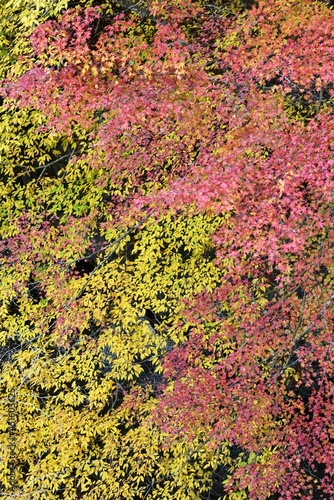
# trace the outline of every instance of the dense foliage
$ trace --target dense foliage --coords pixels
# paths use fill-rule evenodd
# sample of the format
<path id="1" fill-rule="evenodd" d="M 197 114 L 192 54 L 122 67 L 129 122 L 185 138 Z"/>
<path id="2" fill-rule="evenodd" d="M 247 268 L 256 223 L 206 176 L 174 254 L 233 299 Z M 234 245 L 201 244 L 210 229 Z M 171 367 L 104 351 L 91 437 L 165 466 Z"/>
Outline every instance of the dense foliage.
<path id="1" fill-rule="evenodd" d="M 1 266 L 0 271 L 0 433 L 1 437 L 0 488 L 3 498 L 31 499 L 192 500 L 334 499 L 334 353 L 333 348 L 334 254 L 334 114 L 334 14 L 328 4 L 307 0 L 223 1 L 177 0 L 127 1 L 10 0 L 0 5 L 1 142 L 0 147 Z M 15 423 L 8 417 L 15 407 Z"/>

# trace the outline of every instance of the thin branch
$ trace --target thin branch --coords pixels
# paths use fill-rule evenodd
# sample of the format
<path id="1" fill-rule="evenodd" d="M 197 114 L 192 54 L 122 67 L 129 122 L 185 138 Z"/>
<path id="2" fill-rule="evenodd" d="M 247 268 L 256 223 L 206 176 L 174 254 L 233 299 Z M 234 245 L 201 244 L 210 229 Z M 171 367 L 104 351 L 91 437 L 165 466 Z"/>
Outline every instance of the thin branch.
<path id="1" fill-rule="evenodd" d="M 316 109 L 316 113 L 318 113 L 321 107 L 323 100 L 323 88 L 321 88 L 319 95 L 318 103 Z"/>
<path id="2" fill-rule="evenodd" d="M 124 9 L 123 12 L 129 11 L 133 11 L 137 13 L 140 17 L 148 17 L 150 16 L 149 9 L 144 7 L 140 7 L 143 2 L 144 1 L 140 0 L 137 2 L 132 4 L 131 1 L 123 0 L 117 0 L 117 3 Z"/>
<path id="3" fill-rule="evenodd" d="M 44 165 L 36 167 L 35 168 L 34 170 L 41 170 L 45 169 L 50 166 L 57 163 L 62 160 L 68 157 L 71 157 L 74 153 L 73 149 L 71 152 L 64 155 Z M 18 164 L 14 164 L 10 166 L 21 168 L 23 169 L 27 169 L 32 166 L 30 165 Z M 0 162 L 0 165 L 2 165 L 6 166 L 10 163 L 6 162 Z"/>
<path id="4" fill-rule="evenodd" d="M 43 175 L 48 167 L 56 163 L 57 163 L 63 159 L 68 157 L 70 162 L 71 158 L 72 159 L 74 152 L 74 150 L 71 150 L 71 152 L 47 164 L 42 167 L 38 167 L 34 170 L 38 170 L 42 168 L 42 170 L 37 180 L 40 180 Z"/>

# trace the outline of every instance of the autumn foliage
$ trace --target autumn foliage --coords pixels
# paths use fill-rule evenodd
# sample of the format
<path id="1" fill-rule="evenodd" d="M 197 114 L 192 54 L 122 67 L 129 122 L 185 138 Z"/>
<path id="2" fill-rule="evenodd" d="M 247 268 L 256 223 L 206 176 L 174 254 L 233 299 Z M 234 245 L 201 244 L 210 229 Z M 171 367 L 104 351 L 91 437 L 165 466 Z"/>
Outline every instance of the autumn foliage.
<path id="1" fill-rule="evenodd" d="M 257 500 L 334 499 L 334 352 L 333 348 L 334 256 L 334 66 L 333 11 L 327 3 L 309 0 L 223 1 L 177 0 L 127 1 L 10 0 L 0 6 L 1 141 L 0 146 L 0 264 L 0 433 L 1 439 L 0 494 L 7 499 L 168 500 Z M 14 407 L 15 425 L 9 422 Z"/>

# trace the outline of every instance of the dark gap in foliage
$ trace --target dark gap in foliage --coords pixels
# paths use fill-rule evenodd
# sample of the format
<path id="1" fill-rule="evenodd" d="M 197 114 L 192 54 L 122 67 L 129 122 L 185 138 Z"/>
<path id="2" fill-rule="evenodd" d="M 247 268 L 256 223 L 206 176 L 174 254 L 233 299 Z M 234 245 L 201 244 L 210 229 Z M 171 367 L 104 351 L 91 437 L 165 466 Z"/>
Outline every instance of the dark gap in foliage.
<path id="1" fill-rule="evenodd" d="M 0 252 L 1 257 L 3 257 L 8 258 L 12 256 L 12 249 L 11 251 L 8 247 L 7 249 L 8 243 L 8 241 L 4 241 L 3 243 L 2 241 L 2 245 L 6 247 Z"/>
<path id="2" fill-rule="evenodd" d="M 315 276 L 320 278 L 320 284 L 324 284 L 326 278 L 329 274 L 329 271 L 326 265 L 321 264 L 319 268 L 320 269 L 315 270 Z"/>
<path id="3" fill-rule="evenodd" d="M 281 79 L 279 75 L 276 75 L 276 76 L 266 81 L 265 82 L 263 85 L 259 85 L 259 88 L 262 90 L 269 90 L 269 91 L 274 87 L 280 85 L 281 85 Z"/>
<path id="4" fill-rule="evenodd" d="M 78 277 L 83 277 L 88 275 L 93 271 L 95 266 L 94 265 L 90 260 L 86 259 L 82 259 L 77 261 L 72 271 L 73 276 Z"/>
<path id="5" fill-rule="evenodd" d="M 34 304 L 36 304 L 40 302 L 44 297 L 45 299 L 45 294 L 42 289 L 41 287 L 41 283 L 38 281 L 34 281 L 34 279 L 33 275 L 31 275 L 30 280 L 28 284 L 28 294 L 29 296 L 32 300 Z"/>
<path id="6" fill-rule="evenodd" d="M 310 478 L 310 482 L 312 489 L 312 496 L 313 500 L 333 500 L 332 494 L 324 492 L 321 486 L 321 481 L 325 478 L 326 474 L 326 465 L 318 462 L 314 460 L 311 465 L 305 460 L 301 462 L 301 467 Z"/>
<path id="7" fill-rule="evenodd" d="M 225 492 L 223 486 L 223 481 L 227 479 L 229 469 L 225 464 L 220 464 L 217 468 L 212 471 L 211 483 L 210 488 L 207 492 L 202 494 L 200 498 L 202 500 L 220 500 L 223 496 Z"/>
<path id="8" fill-rule="evenodd" d="M 301 300 L 305 298 L 306 295 L 304 290 L 302 286 L 300 285 L 298 285 L 296 289 L 296 293 L 298 298 L 299 299 Z"/>
<path id="9" fill-rule="evenodd" d="M 33 169 L 29 171 L 24 165 L 15 167 L 15 172 L 17 176 L 19 184 L 23 187 L 29 184 L 29 182 L 39 180 L 44 177 L 56 178 L 58 174 L 69 162 L 74 153 L 72 149 L 69 147 L 65 150 L 60 150 L 58 154 L 52 153 L 50 161 L 45 164 L 41 166 L 36 163 L 33 165 Z"/>
<path id="10" fill-rule="evenodd" d="M 117 410 L 124 400 L 124 396 L 123 391 L 119 388 L 111 395 L 106 399 L 103 409 L 98 412 L 98 417 L 102 417 L 112 412 L 113 411 Z"/>
<path id="11" fill-rule="evenodd" d="M 104 375 L 108 373 L 112 370 L 113 362 L 116 358 L 116 355 L 111 351 L 109 346 L 105 346 L 103 349 L 102 354 L 102 365 L 103 363 L 102 374 Z"/>
<path id="12" fill-rule="evenodd" d="M 20 341 L 18 336 L 15 336 L 15 338 L 11 338 L 7 339 L 6 344 L 6 345 L 0 347 L 0 363 L 12 362 L 12 357 L 16 354 L 22 350 L 22 345 Z"/>
<path id="13" fill-rule="evenodd" d="M 137 380 L 137 385 L 144 387 L 150 386 L 153 392 L 152 396 L 157 397 L 161 392 L 161 385 L 163 381 L 163 377 L 162 374 L 157 373 L 155 367 L 150 360 L 143 360 L 140 364 L 143 369 L 143 371 Z"/>
<path id="14" fill-rule="evenodd" d="M 19 304 L 17 303 L 15 299 L 11 299 L 9 303 L 7 307 L 7 308 L 9 315 L 14 316 L 19 316 L 21 315 L 20 312 Z"/>
<path id="15" fill-rule="evenodd" d="M 48 355 L 50 359 L 55 360 L 60 357 L 65 355 L 66 354 L 66 350 L 64 347 L 58 346 L 58 347 L 51 350 L 48 354 Z"/>
<path id="16" fill-rule="evenodd" d="M 156 314 L 153 310 L 149 309 L 146 309 L 145 312 L 143 319 L 147 320 L 149 323 L 153 328 L 157 325 L 160 325 L 162 321 L 162 317 L 158 314 Z"/>
<path id="17" fill-rule="evenodd" d="M 207 492 L 201 494 L 200 499 L 203 500 L 219 500 L 225 496 L 226 492 L 223 486 L 223 482 L 227 479 L 229 471 L 229 467 L 223 463 L 218 465 L 218 467 L 212 471 L 211 482 L 212 480 L 210 487 Z M 233 460 L 237 459 L 241 455 L 245 455 L 244 451 L 241 447 L 233 444 L 230 448 L 230 456 Z"/>

